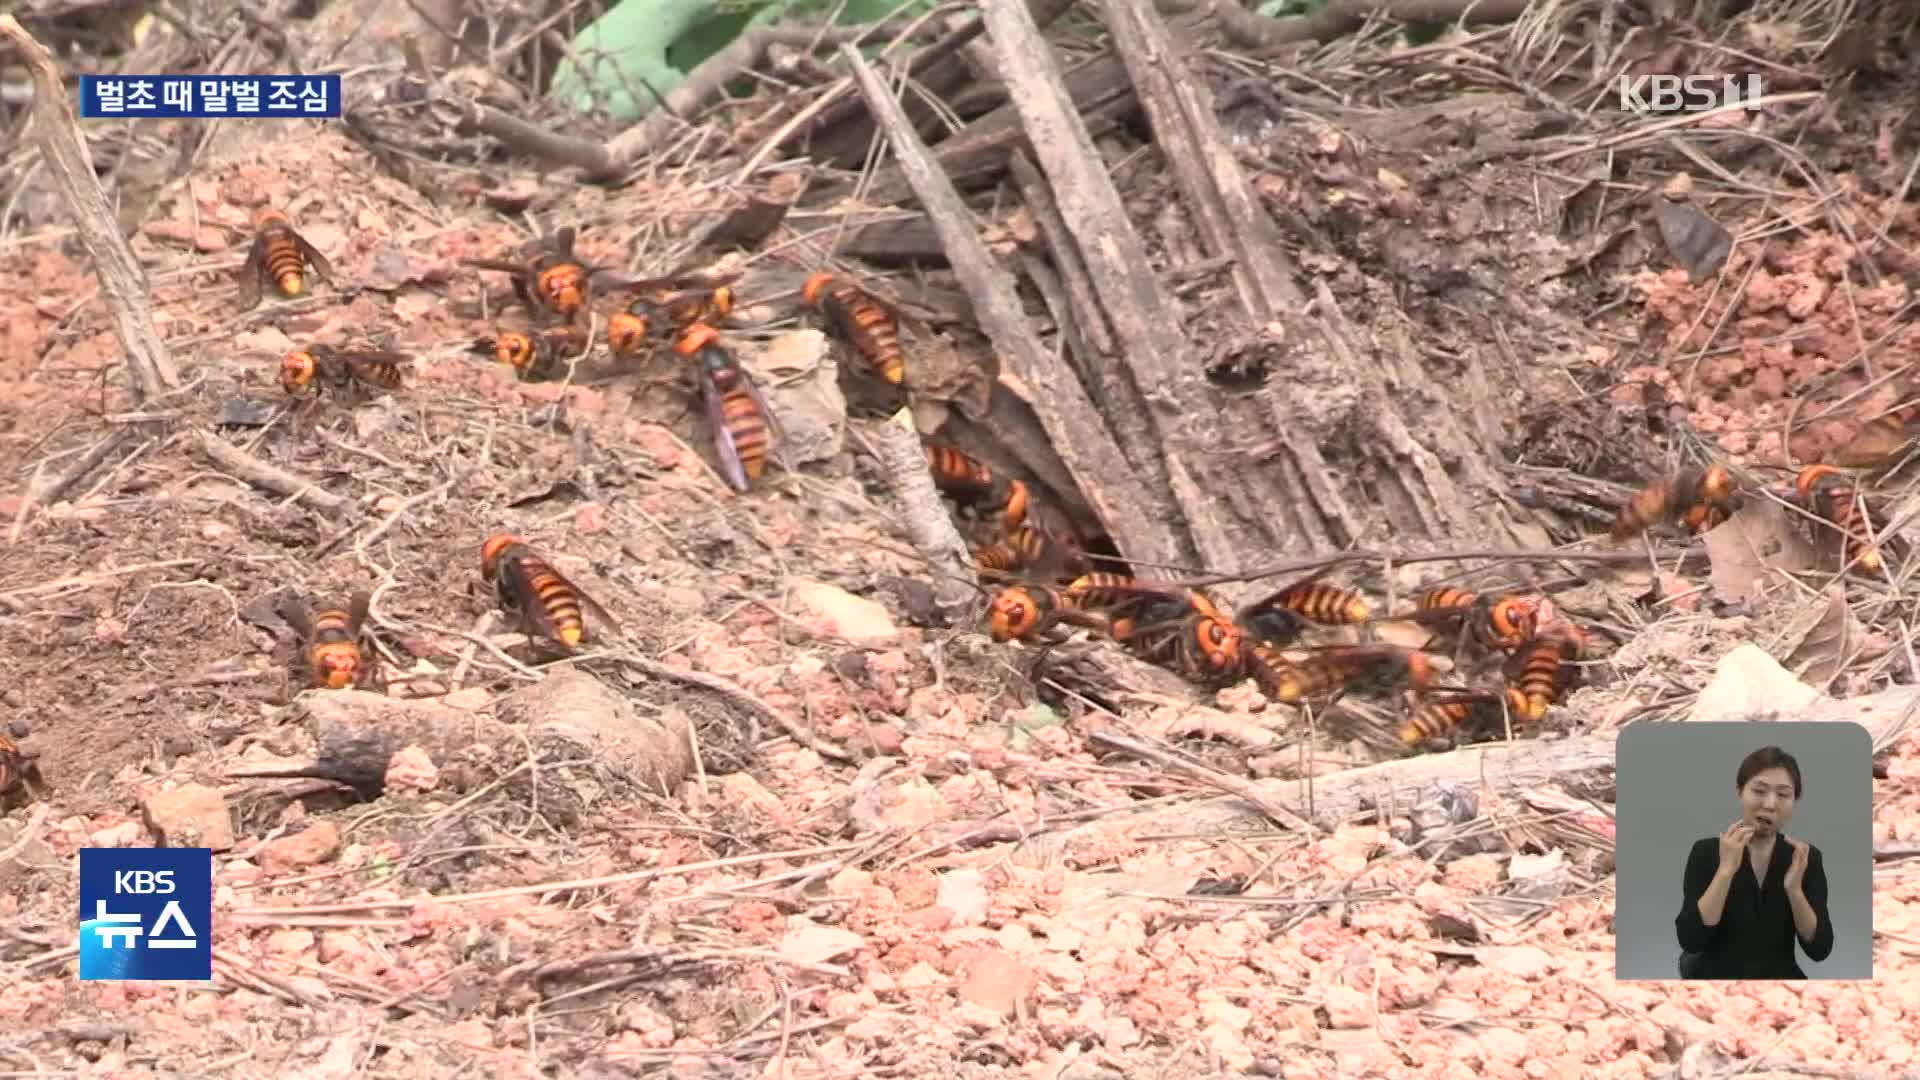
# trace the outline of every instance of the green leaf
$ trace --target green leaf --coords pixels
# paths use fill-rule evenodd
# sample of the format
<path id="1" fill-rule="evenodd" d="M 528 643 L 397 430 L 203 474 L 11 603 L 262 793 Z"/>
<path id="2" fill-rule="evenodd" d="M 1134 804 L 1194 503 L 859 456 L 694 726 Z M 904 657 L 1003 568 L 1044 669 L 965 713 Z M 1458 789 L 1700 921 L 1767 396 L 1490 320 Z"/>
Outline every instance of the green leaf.
<path id="1" fill-rule="evenodd" d="M 667 50 L 682 35 L 706 18 L 714 0 L 623 0 L 580 31 L 570 43 L 573 55 L 581 58 L 581 65 L 564 59 L 555 71 L 548 95 L 584 112 L 601 104 L 615 119 L 629 123 L 651 111 L 658 104 L 654 95 L 664 96 L 685 79 L 685 74 L 667 61 Z"/>
<path id="2" fill-rule="evenodd" d="M 818 18 L 836 9 L 835 0 L 622 0 L 582 30 L 570 42 L 574 56 L 584 57 L 582 66 L 564 59 L 555 72 L 548 96 L 585 112 L 601 106 L 617 121 L 630 123 L 648 114 L 699 65 L 731 44 L 745 30 L 786 18 Z M 918 14 L 935 6 L 938 0 L 848 0 L 837 21 L 841 25 L 859 25 L 887 18 L 898 12 Z M 752 92 L 754 81 L 743 78 L 728 89 L 743 95 Z"/>

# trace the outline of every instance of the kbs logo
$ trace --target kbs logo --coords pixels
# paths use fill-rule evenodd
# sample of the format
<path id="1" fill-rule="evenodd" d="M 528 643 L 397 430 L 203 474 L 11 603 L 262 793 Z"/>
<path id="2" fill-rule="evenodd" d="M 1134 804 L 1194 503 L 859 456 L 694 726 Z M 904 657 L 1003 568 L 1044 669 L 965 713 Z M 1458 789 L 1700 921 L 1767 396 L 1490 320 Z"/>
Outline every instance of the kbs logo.
<path id="1" fill-rule="evenodd" d="M 84 980 L 206 980 L 211 978 L 211 849 L 152 848 L 142 849 L 84 848 L 80 849 L 80 978 Z"/>
<path id="2" fill-rule="evenodd" d="M 1622 110 L 1639 114 L 1701 111 L 1745 103 L 1749 111 L 1758 109 L 1753 103 L 1765 95 L 1764 80 L 1760 74 L 1713 76 L 1644 75 L 1635 77 L 1622 74 L 1619 80 L 1619 103 Z"/>

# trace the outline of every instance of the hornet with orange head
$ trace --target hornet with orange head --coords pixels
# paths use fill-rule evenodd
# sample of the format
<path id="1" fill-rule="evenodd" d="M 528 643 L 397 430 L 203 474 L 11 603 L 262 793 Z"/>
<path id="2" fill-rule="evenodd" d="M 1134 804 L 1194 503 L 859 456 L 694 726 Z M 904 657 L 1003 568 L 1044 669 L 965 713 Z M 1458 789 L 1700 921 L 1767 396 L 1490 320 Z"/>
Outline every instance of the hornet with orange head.
<path id="1" fill-rule="evenodd" d="M 269 283 L 284 298 L 297 298 L 307 291 L 309 269 L 313 276 L 330 283 L 332 279 L 332 269 L 327 259 L 296 230 L 282 211 L 264 207 L 253 216 L 255 235 L 246 260 L 238 275 L 240 309 L 244 311 L 256 307 Z"/>
<path id="2" fill-rule="evenodd" d="M 737 298 L 732 286 L 738 275 L 706 281 L 677 277 L 630 280 L 610 275 L 596 275 L 596 284 L 604 280 L 618 292 L 641 292 L 640 296 L 610 317 L 607 330 L 609 348 L 617 357 L 634 358 L 647 353 L 655 342 L 680 335 L 697 322 L 719 327 L 732 315 Z"/>
<path id="3" fill-rule="evenodd" d="M 725 478 L 736 491 L 744 492 L 761 476 L 770 453 L 787 468 L 778 446 L 779 427 L 771 406 L 743 367 L 718 342 L 718 332 L 704 323 L 695 323 L 680 336 L 673 348 L 678 355 L 694 362 L 702 399 Z"/>
<path id="4" fill-rule="evenodd" d="M 988 608 L 988 620 L 990 635 L 995 642 L 1026 640 L 1050 630 L 1059 620 L 1060 613 L 1071 605 L 1071 600 L 1060 589 L 1035 585 L 1007 586 L 994 594 Z"/>
<path id="5" fill-rule="evenodd" d="M 22 749 L 8 737 L 4 731 L 0 731 L 0 813 L 6 813 L 15 807 L 29 802 L 35 795 L 35 788 L 45 788 L 46 784 L 37 764 L 37 754 Z"/>
<path id="6" fill-rule="evenodd" d="M 1525 699 L 1525 708 L 1516 712 L 1527 721 L 1539 721 L 1572 687 L 1579 675 L 1577 664 L 1586 646 L 1585 633 L 1563 617 L 1544 625 L 1524 649 L 1515 653 L 1509 661 L 1507 674 L 1509 682 Z"/>
<path id="7" fill-rule="evenodd" d="M 1030 496 L 1028 488 L 1022 481 L 1005 477 L 983 463 L 955 449 L 922 439 L 929 469 L 937 491 L 963 506 L 976 507 L 1002 515 L 1004 532 L 1009 536 L 1016 534 L 1026 520 Z"/>
<path id="8" fill-rule="evenodd" d="M 1205 686 L 1225 685 L 1242 677 L 1245 666 L 1246 633 L 1240 625 L 1205 593 L 1168 583 L 1151 582 L 1109 572 L 1091 572 L 1072 581 L 1064 594 L 1074 609 L 1104 619 L 1109 637 L 1134 655 Z"/>
<path id="9" fill-rule="evenodd" d="M 1032 640 L 1062 624 L 1106 630 L 1108 621 L 1099 614 L 1081 610 L 1074 596 L 1065 590 L 1052 586 L 1021 584 L 1003 588 L 993 595 L 988 611 L 989 634 L 995 642 Z"/>
<path id="10" fill-rule="evenodd" d="M 1379 690 L 1405 683 L 1422 690 L 1432 685 L 1438 670 L 1437 657 L 1422 651 L 1393 644 L 1332 644 L 1304 649 L 1282 649 L 1264 645 L 1258 648 L 1251 673 L 1267 696 L 1290 705 L 1339 692 Z"/>
<path id="11" fill-rule="evenodd" d="M 1850 566 L 1868 574 L 1880 573 L 1886 564 L 1879 547 L 1894 548 L 1896 557 L 1902 556 L 1904 545 L 1897 537 L 1876 537 L 1876 523 L 1887 520 L 1884 510 L 1864 497 L 1853 479 L 1832 465 L 1816 464 L 1803 468 L 1796 478 L 1796 502 L 1822 522 L 1814 526 L 1817 540 L 1830 541 L 1834 532 L 1839 534 L 1839 551 Z"/>
<path id="12" fill-rule="evenodd" d="M 594 271 L 574 254 L 575 230 L 569 225 L 528 246 L 520 260 L 468 259 L 462 259 L 462 265 L 501 272 L 510 275 L 516 297 L 532 311 L 571 321 L 587 308 L 591 292 L 590 277 Z"/>
<path id="13" fill-rule="evenodd" d="M 1677 523 L 1696 533 L 1704 533 L 1724 522 L 1742 507 L 1744 498 L 1732 473 L 1724 466 L 1717 464 L 1703 468 L 1684 468 L 1668 477 L 1655 481 L 1634 494 L 1618 511 L 1611 533 L 1613 540 L 1623 540 L 1658 524 Z"/>
<path id="14" fill-rule="evenodd" d="M 584 355 L 589 347 L 586 331 L 571 324 L 526 331 L 501 331 L 496 336 L 476 339 L 469 351 L 478 356 L 490 356 L 499 363 L 509 366 L 520 381 L 543 381 L 559 376 L 569 361 Z"/>
<path id="15" fill-rule="evenodd" d="M 283 599 L 277 607 L 282 618 L 295 632 L 302 646 L 295 668 L 308 688 L 341 689 L 366 685 L 378 679 L 371 654 L 362 650 L 363 628 L 370 609 L 370 593 L 355 591 L 345 607 L 333 606 L 317 608 L 305 597 L 294 596 Z"/>
<path id="16" fill-rule="evenodd" d="M 313 345 L 285 355 L 280 367 L 279 382 L 283 390 L 290 395 L 326 389 L 340 395 L 361 387 L 390 391 L 403 389 L 405 374 L 412 362 L 411 356 L 394 351 L 365 349 L 343 349 L 322 345 Z"/>
<path id="17" fill-rule="evenodd" d="M 1196 610 L 1169 628 L 1134 625 L 1122 644 L 1141 659 L 1159 665 L 1203 686 L 1224 686 L 1236 682 L 1245 675 L 1247 636 L 1240 625 L 1218 610 Z"/>
<path id="18" fill-rule="evenodd" d="M 1417 597 L 1415 610 L 1406 618 L 1420 624 L 1437 624 L 1449 631 L 1464 627 L 1469 637 L 1482 647 L 1510 654 L 1530 641 L 1543 617 L 1551 617 L 1553 606 L 1545 597 L 1525 594 L 1491 595 L 1453 587 L 1441 586 L 1422 591 Z"/>
<path id="19" fill-rule="evenodd" d="M 493 589 L 501 611 L 515 618 L 529 641 L 538 636 L 573 650 L 590 639 L 584 615 L 590 613 L 618 633 L 620 625 L 604 608 L 517 537 L 500 533 L 484 542 L 481 554 L 482 579 Z"/>
<path id="20" fill-rule="evenodd" d="M 903 323 L 919 328 L 917 322 L 906 317 L 899 309 L 853 283 L 826 272 L 812 274 L 803 284 L 802 297 L 805 304 L 821 313 L 831 328 L 856 351 L 872 372 L 889 383 L 898 386 L 903 384 L 905 375 L 905 355 L 900 339 L 900 328 Z"/>

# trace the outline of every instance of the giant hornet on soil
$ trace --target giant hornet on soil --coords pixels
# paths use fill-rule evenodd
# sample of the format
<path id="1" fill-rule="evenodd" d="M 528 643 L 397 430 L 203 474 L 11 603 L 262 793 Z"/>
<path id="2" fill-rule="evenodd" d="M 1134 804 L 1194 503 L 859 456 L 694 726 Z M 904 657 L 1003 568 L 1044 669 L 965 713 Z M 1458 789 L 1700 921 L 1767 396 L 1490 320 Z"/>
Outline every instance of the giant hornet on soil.
<path id="1" fill-rule="evenodd" d="M 519 381 L 540 381 L 557 377 L 567 362 L 585 353 L 589 346 L 586 332 L 577 326 L 569 324 L 528 331 L 503 331 L 493 337 L 476 339 L 469 350 L 475 355 L 488 356 L 511 367 Z"/>
<path id="2" fill-rule="evenodd" d="M 1410 619 L 1417 622 L 1464 622 L 1465 637 L 1495 655 L 1504 655 L 1501 676 L 1505 684 L 1498 692 L 1473 690 L 1416 694 L 1400 736 L 1407 746 L 1474 739 L 1506 721 L 1538 722 L 1573 686 L 1580 676 L 1577 662 L 1585 650 L 1585 632 L 1557 613 L 1551 601 L 1543 596 L 1514 593 L 1501 596 L 1481 595 L 1448 586 L 1422 591 Z"/>
<path id="3" fill-rule="evenodd" d="M 284 298 L 296 298 L 307 291 L 307 271 L 322 280 L 331 283 L 332 269 L 328 260 L 297 231 L 282 211 L 264 207 L 253 216 L 255 235 L 246 260 L 238 275 L 240 310 L 252 310 L 260 301 L 268 283 Z"/>
<path id="4" fill-rule="evenodd" d="M 1653 482 L 1633 495 L 1618 511 L 1611 533 L 1612 539 L 1623 540 L 1658 524 L 1677 523 L 1696 533 L 1704 533 L 1724 522 L 1741 508 L 1744 498 L 1732 473 L 1723 465 L 1684 468 L 1669 476 Z"/>
<path id="5" fill-rule="evenodd" d="M 1202 686 L 1228 685 L 1245 675 L 1246 632 L 1205 593 L 1165 583 L 1148 582 L 1115 573 L 1097 572 L 1084 575 L 1066 588 L 1076 610 L 1095 611 L 1105 617 L 1110 638 L 1141 659 L 1173 671 Z"/>
<path id="6" fill-rule="evenodd" d="M 1239 620 L 1256 631 L 1270 645 L 1284 645 L 1296 640 L 1309 625 L 1330 626 L 1353 625 L 1367 622 L 1372 616 L 1371 606 L 1359 593 L 1309 578 L 1289 584 L 1240 611 Z"/>
<path id="7" fill-rule="evenodd" d="M 1501 725 L 1510 717 L 1525 717 L 1530 708 L 1526 695 L 1520 689 L 1509 687 L 1501 693 L 1478 691 L 1421 695 L 1409 710 L 1406 721 L 1400 732 L 1401 743 L 1410 748 L 1430 743 L 1453 743 L 1469 741 Z"/>
<path id="8" fill-rule="evenodd" d="M 1062 622 L 1105 629 L 1105 620 L 1080 610 L 1076 605 L 1076 598 L 1063 589 L 1044 585 L 1012 585 L 1003 588 L 993 595 L 988 608 L 989 634 L 995 642 L 1035 639 Z"/>
<path id="9" fill-rule="evenodd" d="M 633 358 L 646 354 L 657 341 L 678 336 L 696 324 L 721 325 L 732 314 L 737 299 L 732 286 L 738 275 L 707 282 L 672 277 L 632 280 L 613 278 L 608 279 L 619 292 L 638 291 L 642 294 L 610 317 L 607 332 L 609 349 L 616 357 Z"/>
<path id="10" fill-rule="evenodd" d="M 510 274 L 515 294 L 522 304 L 537 314 L 555 316 L 564 321 L 571 321 L 587 307 L 591 291 L 590 276 L 594 271 L 578 258 L 574 250 L 575 230 L 568 225 L 528 246 L 520 259 L 508 260 L 465 258 L 462 265 Z"/>
<path id="11" fill-rule="evenodd" d="M 1579 668 L 1575 665 L 1585 651 L 1586 635 L 1567 619 L 1556 619 L 1542 627 L 1523 649 L 1513 654 L 1507 666 L 1507 676 L 1511 687 L 1524 698 L 1524 709 L 1516 711 L 1527 721 L 1537 721 L 1572 688 L 1579 676 Z"/>
<path id="12" fill-rule="evenodd" d="M 1796 478 L 1795 489 L 1797 504 L 1820 520 L 1814 527 L 1816 540 L 1833 541 L 1836 531 L 1839 550 L 1845 563 L 1865 573 L 1880 573 L 1886 564 L 1880 548 L 1892 549 L 1897 558 L 1904 558 L 1905 544 L 1896 537 L 1879 537 L 1876 532 L 1888 518 L 1885 509 L 1865 497 L 1853 479 L 1831 465 L 1815 464 L 1802 469 Z"/>
<path id="13" fill-rule="evenodd" d="M 1335 644 L 1299 649 L 1283 649 L 1261 641 L 1250 650 L 1249 673 L 1269 697 L 1286 704 L 1299 704 L 1310 699 L 1351 691 L 1376 692 L 1404 684 L 1423 691 L 1434 683 L 1438 672 L 1433 655 L 1418 649 L 1383 643 Z"/>
<path id="14" fill-rule="evenodd" d="M 359 386 L 395 392 L 404 386 L 404 375 L 413 360 L 405 354 L 386 350 L 338 349 L 323 345 L 315 345 L 289 353 L 283 360 L 279 374 L 279 384 L 290 395 L 309 390 L 317 392 L 324 388 L 344 395 Z"/>
<path id="15" fill-rule="evenodd" d="M 31 800 L 35 796 L 34 788 L 44 789 L 46 785 L 33 752 L 23 750 L 8 737 L 4 731 L 0 731 L 0 813 L 4 813 Z"/>
<path id="16" fill-rule="evenodd" d="M 300 646 L 292 668 L 307 688 L 341 689 L 379 683 L 379 677 L 374 655 L 363 647 L 363 629 L 370 610 L 371 595 L 364 591 L 355 591 L 345 607 L 333 606 L 317 608 L 306 597 L 292 596 L 283 599 L 277 607 L 279 615 L 293 629 Z"/>
<path id="17" fill-rule="evenodd" d="M 1031 494 L 1024 482 L 1001 475 L 983 463 L 957 450 L 923 439 L 926 458 L 936 489 L 962 506 L 979 508 L 984 512 L 1001 514 L 1004 532 L 1009 536 L 1016 534 L 1026 519 Z"/>
<path id="18" fill-rule="evenodd" d="M 516 619 L 519 628 L 530 640 L 540 637 L 573 650 L 590 639 L 584 613 L 590 613 L 617 633 L 621 626 L 601 605 L 518 538 L 503 533 L 489 538 L 482 546 L 481 559 L 482 580 L 492 587 L 501 610 Z"/>
<path id="19" fill-rule="evenodd" d="M 724 475 L 735 490 L 744 492 L 761 476 L 770 453 L 786 467 L 776 443 L 779 436 L 777 419 L 766 398 L 739 362 L 717 343 L 718 332 L 704 323 L 695 323 L 675 342 L 674 351 L 695 364 L 699 388 Z"/>
<path id="20" fill-rule="evenodd" d="M 1407 682 L 1420 689 L 1432 684 L 1435 673 L 1434 658 L 1422 651 L 1384 643 L 1332 644 L 1295 649 L 1287 647 L 1310 626 L 1353 626 L 1372 620 L 1372 607 L 1359 592 L 1310 578 L 1291 583 L 1239 611 L 1237 620 L 1255 640 L 1248 651 L 1247 671 L 1267 696 L 1290 705 L 1337 692 L 1379 690 Z"/>
<path id="21" fill-rule="evenodd" d="M 821 313 L 832 330 L 854 349 L 872 372 L 890 384 L 898 386 L 904 383 L 906 362 L 899 334 L 902 324 L 914 327 L 917 333 L 925 333 L 919 323 L 894 306 L 849 281 L 825 272 L 812 274 L 803 284 L 802 297 L 805 304 Z"/>
<path id="22" fill-rule="evenodd" d="M 1483 594 L 1458 588 L 1442 586 L 1422 591 L 1416 599 L 1415 610 L 1406 617 L 1411 621 L 1424 624 L 1436 624 L 1439 629 L 1454 631 L 1464 629 L 1467 638 L 1483 648 L 1510 655 L 1533 638 L 1543 614 L 1550 615 L 1553 607 L 1546 597 L 1517 593 L 1503 595 Z"/>

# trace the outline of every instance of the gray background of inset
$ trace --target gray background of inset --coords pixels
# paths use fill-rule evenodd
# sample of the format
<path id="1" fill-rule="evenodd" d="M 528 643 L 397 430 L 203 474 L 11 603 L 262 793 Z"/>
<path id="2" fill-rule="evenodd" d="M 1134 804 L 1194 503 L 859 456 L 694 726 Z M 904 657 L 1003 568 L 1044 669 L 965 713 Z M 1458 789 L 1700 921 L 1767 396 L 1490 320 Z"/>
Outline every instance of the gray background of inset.
<path id="1" fill-rule="evenodd" d="M 1674 922 L 1683 901 L 1684 871 L 1690 848 L 1697 839 L 1718 834 L 1741 816 L 1736 779 L 1743 757 L 1762 746 L 1777 745 L 1797 759 L 1802 775 L 1802 793 L 1785 833 L 1820 848 L 1828 884 L 1828 909 L 1834 932 L 1834 949 L 1823 963 L 1808 960 L 1796 941 L 1795 956 L 1810 979 L 1866 979 L 1872 977 L 1872 742 L 1865 728 L 1853 722 L 1686 722 L 1630 724 L 1620 730 L 1616 744 L 1616 977 L 1621 980 L 1677 979 L 1678 943 Z"/>

